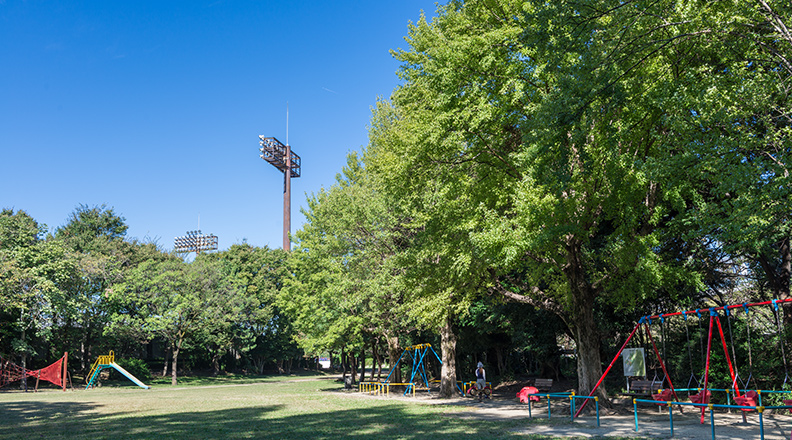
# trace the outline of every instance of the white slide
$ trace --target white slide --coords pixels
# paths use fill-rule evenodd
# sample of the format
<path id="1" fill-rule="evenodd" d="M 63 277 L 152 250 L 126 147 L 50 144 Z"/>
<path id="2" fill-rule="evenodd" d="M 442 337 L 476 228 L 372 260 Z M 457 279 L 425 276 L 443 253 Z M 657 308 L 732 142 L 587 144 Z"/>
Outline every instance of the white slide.
<path id="1" fill-rule="evenodd" d="M 150 386 L 148 386 L 143 383 L 119 365 L 113 362 L 110 365 L 138 386 L 145 389 L 150 389 Z"/>

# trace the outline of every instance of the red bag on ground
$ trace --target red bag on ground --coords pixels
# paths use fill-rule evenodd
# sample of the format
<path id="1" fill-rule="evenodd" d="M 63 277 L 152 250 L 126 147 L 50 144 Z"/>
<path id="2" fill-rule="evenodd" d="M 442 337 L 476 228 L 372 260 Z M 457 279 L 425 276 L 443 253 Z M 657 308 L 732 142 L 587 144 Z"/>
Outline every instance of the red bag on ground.
<path id="1" fill-rule="evenodd" d="M 536 394 L 539 390 L 536 388 L 531 386 L 527 386 L 522 388 L 520 392 L 516 395 L 519 399 L 521 403 L 528 403 L 529 399 L 531 401 L 538 402 L 541 397 L 534 395 L 529 396 L 529 394 Z"/>

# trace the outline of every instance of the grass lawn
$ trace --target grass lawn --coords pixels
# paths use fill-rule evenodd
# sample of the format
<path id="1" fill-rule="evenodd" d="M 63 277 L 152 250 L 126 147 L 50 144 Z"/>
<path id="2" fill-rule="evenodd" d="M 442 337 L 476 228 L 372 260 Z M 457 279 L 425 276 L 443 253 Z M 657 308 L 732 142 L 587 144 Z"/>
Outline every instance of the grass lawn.
<path id="1" fill-rule="evenodd" d="M 515 434 L 512 429 L 525 426 L 527 421 L 486 422 L 460 419 L 453 414 L 464 409 L 442 405 L 426 405 L 389 399 L 351 397 L 340 391 L 341 386 L 336 382 L 318 377 L 286 377 L 246 379 L 185 380 L 186 385 L 173 386 L 154 383 L 151 390 L 143 390 L 132 385 L 120 387 L 105 386 L 88 391 L 78 390 L 65 392 L 49 389 L 35 394 L 5 389 L 0 395 L 0 439 L 245 439 L 250 438 L 273 439 L 360 439 L 387 438 L 431 440 L 436 439 L 539 439 L 544 437 Z"/>

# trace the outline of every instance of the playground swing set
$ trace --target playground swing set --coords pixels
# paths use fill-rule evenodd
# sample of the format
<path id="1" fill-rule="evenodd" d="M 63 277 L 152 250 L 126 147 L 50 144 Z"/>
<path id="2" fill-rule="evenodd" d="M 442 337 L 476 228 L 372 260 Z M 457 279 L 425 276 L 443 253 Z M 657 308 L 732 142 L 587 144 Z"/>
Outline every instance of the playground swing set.
<path id="1" fill-rule="evenodd" d="M 27 380 L 22 380 L 32 377 L 36 378 L 35 391 L 38 391 L 39 381 L 42 380 L 50 382 L 66 391 L 67 383 L 71 385 L 71 378 L 68 372 L 68 353 L 64 353 L 63 357 L 49 366 L 38 370 L 28 370 L 0 357 L 0 388 L 16 381 L 22 381 L 27 392 Z M 95 387 L 97 383 L 102 370 L 111 368 L 116 370 L 136 385 L 144 389 L 150 389 L 150 386 L 146 385 L 122 367 L 115 362 L 114 352 L 110 351 L 108 355 L 98 356 L 86 378 L 87 385 L 85 390 Z"/>
<path id="2" fill-rule="evenodd" d="M 784 382 L 780 388 L 785 388 L 789 378 L 783 338 L 783 330 L 779 316 L 779 304 L 792 302 L 792 299 L 777 300 L 740 304 L 647 316 L 642 317 L 638 322 L 583 403 L 577 410 L 573 410 L 572 420 L 579 416 L 590 399 L 597 400 L 594 395 L 618 359 L 626 353 L 628 345 L 638 332 L 643 327 L 649 345 L 663 373 L 663 378 L 659 380 L 652 380 L 652 388 L 648 390 L 650 398 L 633 398 L 635 425 L 635 431 L 638 432 L 638 404 L 650 404 L 668 408 L 671 433 L 673 437 L 673 407 L 677 406 L 681 414 L 684 406 L 692 406 L 701 410 L 701 424 L 705 424 L 705 411 L 709 409 L 713 440 L 715 436 L 714 408 L 742 410 L 744 423 L 746 412 L 756 411 L 759 415 L 760 437 L 764 439 L 763 412 L 768 409 L 792 411 L 792 398 L 783 400 L 784 405 L 764 406 L 762 400 L 762 394 L 792 394 L 792 391 L 786 391 L 747 389 L 753 379 L 753 368 L 750 343 L 750 321 L 746 325 L 748 336 L 748 356 L 749 372 L 748 379 L 743 382 L 732 360 L 734 356 L 734 347 L 730 321 L 727 321 L 732 348 L 732 355 L 730 355 L 721 320 L 721 313 L 728 319 L 741 310 L 747 315 L 751 307 L 772 306 L 778 333 L 781 339 L 781 352 L 785 373 Z M 681 316 L 685 319 L 686 336 L 690 342 L 687 317 L 695 314 L 702 322 L 708 313 L 709 319 L 707 338 L 706 358 L 702 378 L 700 382 L 693 372 L 692 354 L 688 343 L 688 351 L 691 367 L 691 377 L 686 388 L 675 388 L 651 331 L 651 324 L 658 322 L 663 324 L 668 317 Z M 713 346 L 713 335 L 716 329 L 720 340 L 730 377 L 731 387 L 727 389 L 710 388 L 710 371 Z M 711 399 L 713 391 L 726 392 L 727 404 L 712 404 Z M 689 402 L 683 402 L 677 393 L 687 392 Z M 697 387 L 689 387 L 695 380 Z M 629 364 L 625 357 L 625 367 Z M 597 417 L 599 425 L 599 412 Z"/>

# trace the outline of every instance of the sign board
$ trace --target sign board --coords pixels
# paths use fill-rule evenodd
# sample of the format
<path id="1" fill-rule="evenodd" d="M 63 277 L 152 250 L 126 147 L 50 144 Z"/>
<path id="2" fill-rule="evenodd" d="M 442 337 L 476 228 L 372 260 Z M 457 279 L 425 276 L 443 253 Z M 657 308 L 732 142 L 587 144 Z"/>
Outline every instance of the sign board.
<path id="1" fill-rule="evenodd" d="M 322 369 L 330 369 L 331 367 L 331 362 L 329 357 L 319 357 L 319 364 Z"/>
<path id="2" fill-rule="evenodd" d="M 644 348 L 629 348 L 622 351 L 624 371 L 624 376 L 633 377 L 642 377 L 646 376 L 646 369 Z"/>

